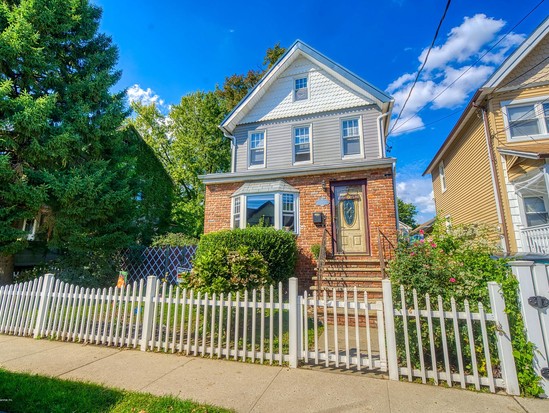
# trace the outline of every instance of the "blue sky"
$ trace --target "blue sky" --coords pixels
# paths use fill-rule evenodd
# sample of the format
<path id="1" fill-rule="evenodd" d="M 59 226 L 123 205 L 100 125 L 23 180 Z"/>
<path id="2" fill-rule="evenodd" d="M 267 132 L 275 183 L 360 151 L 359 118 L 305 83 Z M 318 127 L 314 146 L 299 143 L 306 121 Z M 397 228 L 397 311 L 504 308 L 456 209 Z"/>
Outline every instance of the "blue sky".
<path id="1" fill-rule="evenodd" d="M 184 94 L 197 90 L 211 90 L 227 76 L 260 67 L 266 50 L 277 42 L 286 47 L 300 39 L 371 83 L 391 93 L 396 98 L 395 117 L 406 96 L 445 7 L 446 1 L 407 0 L 353 1 L 279 1 L 273 2 L 205 1 L 95 0 L 103 8 L 102 31 L 111 35 L 120 52 L 119 68 L 124 72 L 118 88 L 128 88 L 132 98 L 158 102 L 167 105 L 178 102 Z M 549 13 L 549 2 L 545 2 L 511 33 L 501 40 L 540 0 L 511 1 L 507 0 L 453 0 L 432 53 L 399 123 L 389 138 L 390 155 L 397 158 L 397 190 L 400 197 L 416 204 L 420 212 L 418 219 L 422 221 L 435 215 L 430 177 L 422 178 L 421 174 L 446 137 L 472 94 L 502 61 Z M 470 65 L 501 39 L 499 44 L 469 70 Z M 463 76 L 445 91 L 446 86 L 465 72 Z M 424 104 L 429 104 L 417 116 L 413 116 Z M 434 103 L 428 102 L 442 92 Z"/>

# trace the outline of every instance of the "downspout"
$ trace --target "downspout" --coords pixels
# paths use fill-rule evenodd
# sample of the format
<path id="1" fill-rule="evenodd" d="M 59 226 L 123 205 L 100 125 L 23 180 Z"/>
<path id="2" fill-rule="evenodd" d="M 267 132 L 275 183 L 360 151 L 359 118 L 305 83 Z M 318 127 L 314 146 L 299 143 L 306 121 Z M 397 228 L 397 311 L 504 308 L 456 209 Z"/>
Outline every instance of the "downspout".
<path id="1" fill-rule="evenodd" d="M 395 212 L 396 222 L 396 226 L 397 232 L 399 229 L 399 219 L 398 204 L 396 188 L 396 161 L 392 161 L 392 173 L 394 198 Z"/>
<path id="2" fill-rule="evenodd" d="M 224 130 L 223 129 L 224 135 L 224 136 L 230 140 L 231 146 L 231 173 L 235 173 L 236 171 L 236 158 L 235 154 L 236 150 L 235 136 L 231 135 Z"/>
<path id="3" fill-rule="evenodd" d="M 491 138 L 487 115 L 487 110 L 485 106 L 479 106 L 475 104 L 472 105 L 481 109 L 483 118 L 484 130 L 488 152 L 492 184 L 493 188 L 496 207 L 498 218 L 498 226 L 502 229 L 504 240 L 503 247 L 505 255 L 508 255 L 510 250 L 508 233 L 501 201 L 501 190 L 497 176 L 496 167 L 492 144 L 491 143 Z"/>
<path id="4" fill-rule="evenodd" d="M 384 130 L 382 122 L 383 118 L 387 117 L 387 116 L 391 113 L 387 112 L 377 117 L 377 126 L 379 138 L 379 154 L 380 158 L 385 158 L 386 156 L 386 152 L 385 137 Z"/>

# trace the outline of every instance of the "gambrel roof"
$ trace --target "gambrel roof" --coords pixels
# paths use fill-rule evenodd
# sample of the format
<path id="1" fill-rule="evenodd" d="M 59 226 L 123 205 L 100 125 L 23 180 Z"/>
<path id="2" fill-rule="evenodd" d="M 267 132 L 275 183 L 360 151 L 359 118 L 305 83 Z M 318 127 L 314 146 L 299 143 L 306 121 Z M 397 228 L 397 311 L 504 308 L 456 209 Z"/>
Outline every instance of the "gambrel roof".
<path id="1" fill-rule="evenodd" d="M 298 59 L 303 57 L 309 60 L 319 67 L 346 87 L 369 102 L 377 105 L 381 109 L 383 113 L 390 111 L 394 101 L 392 97 L 359 77 L 306 44 L 297 40 L 280 58 L 274 66 L 266 73 L 258 84 L 253 88 L 249 92 L 239 103 L 226 117 L 221 123 L 220 128 L 226 133 L 231 134 L 237 125 L 244 122 L 246 117 L 254 107 L 266 93 L 271 85 Z M 386 123 L 390 122 L 387 116 Z M 386 126 L 384 130 L 389 130 Z"/>

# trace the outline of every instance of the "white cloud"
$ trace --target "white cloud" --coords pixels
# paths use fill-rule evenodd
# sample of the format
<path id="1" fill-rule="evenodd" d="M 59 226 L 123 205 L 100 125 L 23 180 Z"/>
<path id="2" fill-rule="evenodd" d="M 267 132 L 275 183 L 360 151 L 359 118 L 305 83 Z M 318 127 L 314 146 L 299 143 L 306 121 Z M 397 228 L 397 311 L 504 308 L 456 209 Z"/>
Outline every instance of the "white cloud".
<path id="1" fill-rule="evenodd" d="M 159 106 L 164 106 L 165 101 L 159 97 L 151 88 L 143 89 L 137 84 L 133 84 L 127 91 L 128 98 L 131 103 L 135 102 L 139 102 L 145 105 L 155 104 Z"/>
<path id="2" fill-rule="evenodd" d="M 414 88 L 398 123 L 392 134 L 397 135 L 421 129 L 424 123 L 420 116 L 415 114 L 426 105 L 428 109 L 455 108 L 464 104 L 471 92 L 481 86 L 494 70 L 503 61 L 510 49 L 520 44 L 524 40 L 525 36 L 521 34 L 511 33 L 505 37 L 497 34 L 504 27 L 505 21 L 492 18 L 482 14 L 478 14 L 472 17 L 465 17 L 462 24 L 450 30 L 444 43 L 433 48 L 424 70 Z M 409 93 L 417 73 L 403 73 L 387 87 L 387 91 L 392 94 L 395 99 L 394 116 L 399 113 Z M 422 63 L 429 48 L 425 48 L 417 58 Z M 491 51 L 484 56 L 479 65 L 470 66 L 492 47 Z"/>
<path id="3" fill-rule="evenodd" d="M 414 204 L 417 207 L 418 213 L 415 220 L 419 223 L 425 222 L 435 216 L 436 212 L 435 207 L 433 190 L 432 189 L 431 178 L 420 178 L 406 177 L 399 181 L 399 175 L 397 175 L 397 196 L 405 202 Z"/>

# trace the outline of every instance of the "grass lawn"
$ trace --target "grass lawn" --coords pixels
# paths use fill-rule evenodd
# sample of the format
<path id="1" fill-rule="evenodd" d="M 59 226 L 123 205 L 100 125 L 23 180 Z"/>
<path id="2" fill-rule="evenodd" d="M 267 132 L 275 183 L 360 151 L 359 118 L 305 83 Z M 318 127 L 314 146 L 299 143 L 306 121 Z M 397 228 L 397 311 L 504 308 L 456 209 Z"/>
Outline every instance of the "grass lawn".
<path id="1" fill-rule="evenodd" d="M 202 404 L 167 396 L 160 397 L 144 393 L 140 393 L 104 387 L 94 384 L 63 380 L 28 374 L 15 373 L 0 369 L 0 412 L 38 412 L 42 413 L 49 412 L 53 413 L 76 412 L 90 413 L 101 412 L 123 413 L 188 412 L 199 413 L 230 412 L 230 410 Z"/>

